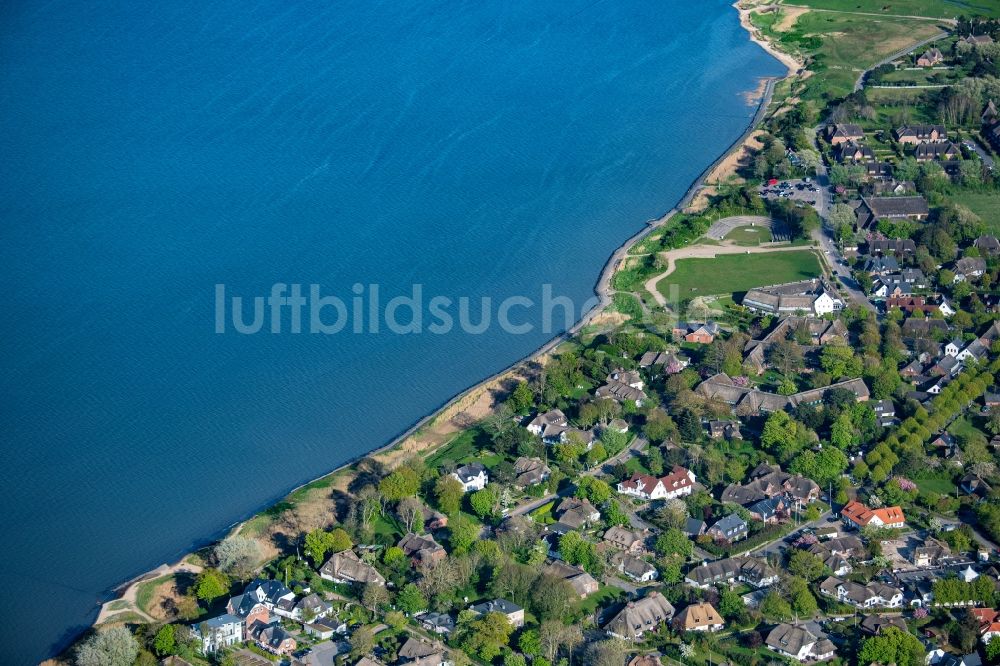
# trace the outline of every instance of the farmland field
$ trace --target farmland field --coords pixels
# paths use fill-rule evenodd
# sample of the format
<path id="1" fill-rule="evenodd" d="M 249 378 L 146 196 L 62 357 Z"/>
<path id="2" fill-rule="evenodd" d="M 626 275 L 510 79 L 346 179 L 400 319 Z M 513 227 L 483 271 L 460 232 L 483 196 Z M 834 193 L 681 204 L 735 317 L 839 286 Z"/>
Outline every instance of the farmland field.
<path id="1" fill-rule="evenodd" d="M 795 0 L 784 4 L 847 12 L 862 12 L 886 15 L 903 15 L 924 16 L 936 18 L 953 18 L 963 14 L 968 15 L 976 14 L 995 17 L 1000 17 L 1000 5 L 993 0 Z"/>

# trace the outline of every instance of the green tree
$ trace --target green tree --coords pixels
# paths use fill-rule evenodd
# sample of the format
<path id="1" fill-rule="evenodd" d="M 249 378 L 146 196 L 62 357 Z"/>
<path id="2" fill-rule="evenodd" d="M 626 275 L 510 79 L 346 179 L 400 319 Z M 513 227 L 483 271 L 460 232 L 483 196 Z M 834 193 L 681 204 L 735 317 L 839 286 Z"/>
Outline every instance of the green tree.
<path id="1" fill-rule="evenodd" d="M 858 654 L 858 662 L 866 664 L 878 663 L 887 664 L 895 664 L 899 666 L 920 666 L 924 665 L 925 651 L 919 639 L 907 632 L 901 631 L 898 627 L 891 626 L 882 630 L 881 634 L 865 639 Z"/>
<path id="2" fill-rule="evenodd" d="M 354 546 L 351 538 L 343 528 L 335 528 L 330 534 L 329 543 L 331 552 L 336 553 L 350 549 Z"/>
<path id="3" fill-rule="evenodd" d="M 461 507 L 461 503 L 464 492 L 462 484 L 455 478 L 450 475 L 443 475 L 436 480 L 434 488 L 434 492 L 438 507 L 444 513 L 450 517 L 456 515 L 459 511 Z"/>
<path id="4" fill-rule="evenodd" d="M 1000 636 L 994 635 L 987 644 L 985 649 L 988 660 L 992 663 L 997 662 L 1000 657 Z"/>
<path id="5" fill-rule="evenodd" d="M 792 617 L 792 608 L 788 601 L 777 592 L 772 590 L 762 599 L 759 609 L 762 615 L 767 619 L 771 621 L 783 621 Z"/>
<path id="6" fill-rule="evenodd" d="M 413 614 L 427 609 L 428 606 L 427 601 L 422 592 L 414 583 L 409 583 L 403 587 L 398 596 L 396 602 L 397 606 L 406 613 Z"/>
<path id="7" fill-rule="evenodd" d="M 656 553 L 662 557 L 678 557 L 686 560 L 691 557 L 693 550 L 693 544 L 686 534 L 680 530 L 675 528 L 669 528 L 656 538 L 654 548 Z"/>
<path id="8" fill-rule="evenodd" d="M 479 517 L 484 518 L 491 517 L 495 515 L 499 508 L 499 492 L 496 484 L 490 484 L 484 488 L 471 494 L 469 498 L 472 509 Z"/>
<path id="9" fill-rule="evenodd" d="M 489 662 L 496 658 L 508 644 L 513 629 L 507 617 L 500 613 L 490 612 L 475 619 L 468 620 L 460 624 L 459 631 L 459 645 L 467 652 Z"/>
<path id="10" fill-rule="evenodd" d="M 585 476 L 578 481 L 577 488 L 574 495 L 579 498 L 586 498 L 596 506 L 600 506 L 609 500 L 612 496 L 613 492 L 610 485 L 606 482 L 600 479 L 590 476 Z"/>
<path id="11" fill-rule="evenodd" d="M 813 581 L 823 576 L 828 572 L 822 558 L 805 550 L 794 550 L 789 558 L 787 568 L 788 572 L 809 581 Z"/>
<path id="12" fill-rule="evenodd" d="M 215 599 L 228 594 L 230 587 L 230 582 L 227 576 L 217 569 L 209 568 L 202 571 L 197 577 L 195 586 L 197 597 L 205 602 L 210 603 Z"/>
<path id="13" fill-rule="evenodd" d="M 416 471 L 408 467 L 400 467 L 384 478 L 379 483 L 379 491 L 385 500 L 392 502 L 398 501 L 406 497 L 415 496 L 420 486 L 420 481 L 419 476 Z"/>
<path id="14" fill-rule="evenodd" d="M 332 534 L 321 529 L 315 529 L 307 534 L 305 538 L 305 551 L 311 558 L 316 566 L 320 566 L 323 563 L 326 553 L 331 550 L 332 542 Z"/>
<path id="15" fill-rule="evenodd" d="M 480 531 L 480 527 L 472 521 L 467 518 L 459 516 L 449 522 L 450 542 L 451 546 L 455 553 L 460 554 L 467 552 L 474 542 L 478 539 Z"/>
<path id="16" fill-rule="evenodd" d="M 609 525 L 628 526 L 630 523 L 629 515 L 623 510 L 617 501 L 611 499 L 603 505 L 602 509 L 605 522 Z"/>
<path id="17" fill-rule="evenodd" d="M 375 646 L 375 634 L 372 626 L 365 625 L 360 627 L 353 632 L 350 637 L 350 644 L 351 648 L 350 655 L 352 659 L 356 660 L 371 654 Z"/>
<path id="18" fill-rule="evenodd" d="M 171 624 L 166 624 L 159 629 L 154 638 L 153 644 L 153 648 L 157 655 L 162 657 L 175 654 L 177 648 L 176 633 L 176 627 Z"/>
<path id="19" fill-rule="evenodd" d="M 727 587 L 722 590 L 719 601 L 719 613 L 723 615 L 726 619 L 732 619 L 741 616 L 745 611 L 745 605 L 741 596 L 734 590 Z"/>
<path id="20" fill-rule="evenodd" d="M 515 388 L 509 397 L 508 402 L 514 412 L 523 414 L 528 412 L 534 402 L 534 396 L 527 382 L 521 381 Z"/>

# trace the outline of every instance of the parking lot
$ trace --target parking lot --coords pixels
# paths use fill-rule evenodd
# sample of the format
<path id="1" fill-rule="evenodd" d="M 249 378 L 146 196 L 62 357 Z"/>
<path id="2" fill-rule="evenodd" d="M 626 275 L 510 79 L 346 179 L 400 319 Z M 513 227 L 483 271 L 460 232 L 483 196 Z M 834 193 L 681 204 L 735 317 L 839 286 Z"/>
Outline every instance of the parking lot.
<path id="1" fill-rule="evenodd" d="M 787 199 L 804 203 L 818 208 L 818 203 L 821 199 L 819 187 L 812 179 L 794 179 L 773 183 L 769 182 L 759 187 L 759 192 L 764 199 Z"/>

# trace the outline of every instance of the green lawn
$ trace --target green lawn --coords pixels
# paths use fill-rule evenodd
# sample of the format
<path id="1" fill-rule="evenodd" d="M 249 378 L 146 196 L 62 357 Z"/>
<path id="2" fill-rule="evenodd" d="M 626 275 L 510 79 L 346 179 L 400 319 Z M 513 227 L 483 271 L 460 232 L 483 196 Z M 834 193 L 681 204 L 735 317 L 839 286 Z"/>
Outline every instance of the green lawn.
<path id="1" fill-rule="evenodd" d="M 488 442 L 488 436 L 481 428 L 473 427 L 463 431 L 446 445 L 435 451 L 426 460 L 427 466 L 437 468 L 446 462 L 457 463 L 475 456 L 480 447 Z"/>
<path id="2" fill-rule="evenodd" d="M 914 479 L 914 482 L 921 492 L 932 492 L 944 495 L 948 495 L 953 494 L 956 490 L 956 486 L 950 480 L 944 479 Z"/>
<path id="3" fill-rule="evenodd" d="M 166 575 L 143 582 L 138 585 L 136 593 L 136 604 L 138 608 L 144 612 L 149 613 L 149 605 L 152 600 L 155 589 L 164 583 L 174 578 L 174 575 Z"/>
<path id="4" fill-rule="evenodd" d="M 995 235 L 1000 234 L 1000 192 L 992 193 L 964 193 L 952 197 L 952 201 L 966 206 L 981 218 L 986 226 L 987 231 Z"/>
<path id="5" fill-rule="evenodd" d="M 770 230 L 764 227 L 758 226 L 745 226 L 733 229 L 729 234 L 725 236 L 724 240 L 734 242 L 739 245 L 756 246 L 763 242 L 769 242 L 773 239 Z"/>
<path id="6" fill-rule="evenodd" d="M 961 14 L 970 15 L 977 14 L 995 17 L 1000 17 L 1000 5 L 993 0 L 793 0 L 785 4 L 841 11 L 886 14 L 925 16 L 937 18 L 954 18 Z"/>
<path id="7" fill-rule="evenodd" d="M 581 613 L 585 616 L 590 615 L 599 607 L 606 606 L 623 596 L 624 592 L 619 588 L 612 586 L 606 586 L 601 584 L 598 592 L 590 595 L 585 599 L 580 601 L 578 607 Z"/>
<path id="8" fill-rule="evenodd" d="M 724 255 L 711 259 L 682 259 L 676 262 L 676 270 L 658 283 L 658 288 L 664 295 L 671 296 L 671 287 L 676 285 L 679 299 L 683 301 L 698 296 L 744 292 L 751 288 L 807 279 L 820 276 L 821 270 L 818 258 L 811 250 L 733 255 Z"/>

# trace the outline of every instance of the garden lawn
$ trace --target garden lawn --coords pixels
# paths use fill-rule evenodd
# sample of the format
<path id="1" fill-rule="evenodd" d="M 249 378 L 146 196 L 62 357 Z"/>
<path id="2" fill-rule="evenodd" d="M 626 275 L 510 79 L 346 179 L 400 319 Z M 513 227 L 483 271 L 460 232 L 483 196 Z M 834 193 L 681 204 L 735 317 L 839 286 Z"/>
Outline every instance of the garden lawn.
<path id="1" fill-rule="evenodd" d="M 815 254 L 810 250 L 799 251 L 732 255 L 724 255 L 709 259 L 698 258 L 677 260 L 675 271 L 659 282 L 658 289 L 665 295 L 670 296 L 670 287 L 677 284 L 679 300 L 684 301 L 699 296 L 719 294 L 736 294 L 757 287 L 814 278 L 821 274 L 820 264 Z"/>
<path id="2" fill-rule="evenodd" d="M 955 493 L 956 487 L 954 483 L 947 479 L 913 479 L 920 492 L 930 492 L 937 493 L 941 495 L 951 495 Z"/>
<path id="3" fill-rule="evenodd" d="M 1000 234 L 1000 191 L 991 193 L 962 193 L 951 198 L 954 203 L 966 206 L 982 219 L 988 232 L 994 235 Z"/>

